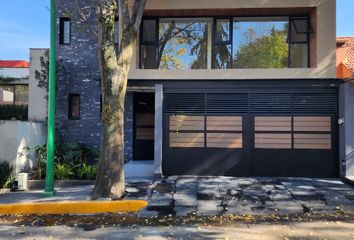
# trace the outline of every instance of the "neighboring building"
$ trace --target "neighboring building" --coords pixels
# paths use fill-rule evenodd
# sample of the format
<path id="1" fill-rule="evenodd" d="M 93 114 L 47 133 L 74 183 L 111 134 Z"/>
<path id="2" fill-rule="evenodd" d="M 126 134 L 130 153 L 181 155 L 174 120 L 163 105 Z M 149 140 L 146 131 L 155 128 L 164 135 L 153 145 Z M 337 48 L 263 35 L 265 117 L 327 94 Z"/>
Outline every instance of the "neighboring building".
<path id="1" fill-rule="evenodd" d="M 337 177 L 344 174 L 339 161 L 338 91 L 341 80 L 336 79 L 336 0 L 330 0 L 252 0 L 221 0 L 217 1 L 203 0 L 196 1 L 148 0 L 129 77 L 126 101 L 125 134 L 126 159 L 133 163 L 145 163 L 154 166 L 153 172 L 158 175 L 185 175 L 276 176 Z M 97 52 L 97 36 L 90 30 L 97 29 L 96 0 L 80 1 L 81 6 L 86 22 L 78 21 L 74 14 L 77 10 L 77 2 L 57 0 L 57 124 L 59 136 L 67 141 L 75 141 L 99 147 L 100 141 L 100 79 Z M 134 169 L 137 173 L 142 169 L 136 164 Z M 67 12 L 71 12 L 72 19 L 68 18 Z"/>
<path id="2" fill-rule="evenodd" d="M 35 157 L 33 150 L 34 146 L 45 144 L 46 136 L 46 129 L 45 125 L 46 119 L 46 90 L 38 87 L 38 81 L 35 75 L 36 71 L 41 71 L 41 58 L 45 57 L 45 49 L 31 49 L 30 54 L 30 64 L 26 61 L 0 61 L 0 113 L 9 112 L 9 106 L 2 105 L 24 105 L 28 106 L 28 114 L 26 115 L 27 108 L 17 106 L 13 106 L 12 114 L 0 115 L 0 162 L 7 161 L 12 165 L 15 173 L 23 171 L 26 166 L 33 166 Z M 31 147 L 32 149 L 29 153 L 24 147 Z"/>
<path id="3" fill-rule="evenodd" d="M 29 68 L 29 64 L 27 61 L 19 60 L 0 60 L 0 105 L 5 104 L 28 105 L 28 84 Z"/>
<path id="4" fill-rule="evenodd" d="M 354 37 L 337 37 L 337 77 L 342 79 L 353 78 L 354 76 Z"/>
<path id="5" fill-rule="evenodd" d="M 28 78 L 29 74 L 29 62 L 22 60 L 0 60 L 0 76 L 3 78 L 20 79 L 24 79 Z"/>
<path id="6" fill-rule="evenodd" d="M 343 122 L 340 128 L 340 158 L 343 165 L 343 174 L 346 178 L 351 179 L 354 183 L 354 107 L 353 109 L 354 96 L 354 37 L 337 37 L 337 78 L 344 79 L 345 83 L 340 86 L 340 97 L 339 101 L 340 111 L 340 117 Z"/>

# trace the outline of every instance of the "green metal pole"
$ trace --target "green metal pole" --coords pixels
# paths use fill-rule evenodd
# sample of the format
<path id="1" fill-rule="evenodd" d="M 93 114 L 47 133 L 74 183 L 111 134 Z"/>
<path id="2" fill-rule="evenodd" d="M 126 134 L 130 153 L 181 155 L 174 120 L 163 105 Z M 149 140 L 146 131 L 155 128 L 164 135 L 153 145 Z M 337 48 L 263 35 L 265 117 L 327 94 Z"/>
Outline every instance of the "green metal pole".
<path id="1" fill-rule="evenodd" d="M 55 90 L 56 86 L 56 11 L 55 0 L 51 0 L 50 13 L 50 42 L 49 75 L 49 82 L 48 105 L 48 120 L 47 143 L 47 150 L 46 171 L 45 192 L 42 194 L 46 197 L 55 196 L 54 185 L 54 163 L 55 141 L 55 106 L 56 94 Z"/>

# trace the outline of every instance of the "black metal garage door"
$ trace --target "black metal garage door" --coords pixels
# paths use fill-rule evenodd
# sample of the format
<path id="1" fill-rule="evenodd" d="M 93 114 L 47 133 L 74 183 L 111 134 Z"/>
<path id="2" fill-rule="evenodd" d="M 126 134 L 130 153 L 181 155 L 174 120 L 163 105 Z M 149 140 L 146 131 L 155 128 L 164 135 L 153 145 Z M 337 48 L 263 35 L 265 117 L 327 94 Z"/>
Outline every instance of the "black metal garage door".
<path id="1" fill-rule="evenodd" d="M 207 91 L 200 91 L 196 93 L 166 93 L 164 97 L 164 128 L 163 171 L 165 175 L 216 175 L 239 176 L 294 176 L 317 177 L 338 177 L 338 130 L 336 125 L 337 115 L 337 91 L 329 89 L 309 92 L 305 89 L 295 89 L 291 91 L 277 91 L 249 90 L 241 92 L 226 93 Z"/>

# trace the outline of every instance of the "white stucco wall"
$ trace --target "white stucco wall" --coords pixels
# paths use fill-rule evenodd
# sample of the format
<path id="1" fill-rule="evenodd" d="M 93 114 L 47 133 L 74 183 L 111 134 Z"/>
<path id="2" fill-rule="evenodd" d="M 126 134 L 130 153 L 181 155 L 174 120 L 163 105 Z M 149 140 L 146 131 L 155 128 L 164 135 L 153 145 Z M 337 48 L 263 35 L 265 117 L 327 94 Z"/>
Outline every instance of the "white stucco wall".
<path id="1" fill-rule="evenodd" d="M 28 158 L 32 165 L 34 158 L 33 153 L 28 155 L 26 150 L 23 149 L 27 146 L 33 147 L 39 145 L 45 144 L 46 138 L 46 134 L 45 125 L 41 123 L 28 122 L 14 121 L 0 121 L 0 162 L 6 161 L 13 165 L 15 173 L 20 172 L 24 167 Z"/>
<path id="2" fill-rule="evenodd" d="M 150 10 L 207 9 L 231 9 L 254 8 L 268 8 L 272 9 L 279 8 L 289 8 L 312 7 L 317 9 L 316 46 L 316 67 L 311 68 L 291 69 L 253 69 L 203 70 L 146 70 L 138 68 L 138 61 L 136 52 L 134 58 L 135 63 L 132 67 L 129 75 L 129 79 L 201 79 L 279 79 L 294 78 L 298 79 L 329 78 L 336 78 L 336 0 L 219 0 L 215 1 L 205 0 L 192 1 L 188 0 L 148 0 L 146 9 Z"/>
<path id="3" fill-rule="evenodd" d="M 29 87 L 29 96 L 28 117 L 29 121 L 40 122 L 45 122 L 47 117 L 47 100 L 45 97 L 47 94 L 46 90 L 38 87 L 38 80 L 35 79 L 35 70 L 40 71 L 41 69 L 40 59 L 44 54 L 47 49 L 30 49 L 30 64 Z"/>

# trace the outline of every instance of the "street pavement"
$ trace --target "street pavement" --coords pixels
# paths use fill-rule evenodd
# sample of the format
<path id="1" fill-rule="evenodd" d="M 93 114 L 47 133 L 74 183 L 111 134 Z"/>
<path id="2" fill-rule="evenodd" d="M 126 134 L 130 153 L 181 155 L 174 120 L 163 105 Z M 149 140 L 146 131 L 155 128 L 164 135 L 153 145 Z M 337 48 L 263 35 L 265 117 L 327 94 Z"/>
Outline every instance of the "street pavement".
<path id="1" fill-rule="evenodd" d="M 352 240 L 354 237 L 354 223 L 336 222 L 320 222 L 294 223 L 285 225 L 281 224 L 236 224 L 225 226 L 184 225 L 176 226 L 145 226 L 123 227 L 99 227 L 96 229 L 88 231 L 78 227 L 58 226 L 49 227 L 27 226 L 14 226 L 0 225 L 0 239 L 18 240 L 19 239 L 35 239 L 39 240 L 56 239 L 122 239 L 126 240 L 135 239 L 148 240 L 181 239 L 192 239 L 197 240 L 201 239 L 246 240 L 315 240 L 325 239 L 330 240 Z"/>

